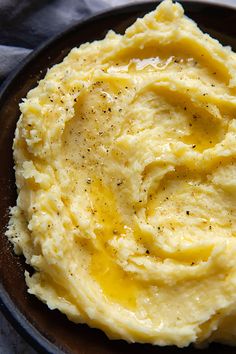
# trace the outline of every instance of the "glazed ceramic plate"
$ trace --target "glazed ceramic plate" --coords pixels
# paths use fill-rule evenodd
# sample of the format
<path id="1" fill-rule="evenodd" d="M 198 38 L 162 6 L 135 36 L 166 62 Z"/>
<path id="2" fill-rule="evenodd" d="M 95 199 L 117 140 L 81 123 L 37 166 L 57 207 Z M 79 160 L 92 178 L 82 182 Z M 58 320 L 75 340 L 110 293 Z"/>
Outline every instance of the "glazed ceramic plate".
<path id="1" fill-rule="evenodd" d="M 58 354 L 58 353 L 99 354 L 154 354 L 171 353 L 179 354 L 184 353 L 188 354 L 199 353 L 199 350 L 192 348 L 179 349 L 174 347 L 162 347 L 140 344 L 129 344 L 123 341 L 111 341 L 100 330 L 92 329 L 85 325 L 76 325 L 71 322 L 63 315 L 56 310 L 52 311 L 34 297 L 27 293 L 24 277 L 24 271 L 27 267 L 24 262 L 23 257 L 18 257 L 13 254 L 12 247 L 4 235 L 9 218 L 9 207 L 16 204 L 16 194 L 12 154 L 12 145 L 15 127 L 19 114 L 18 104 L 31 88 L 35 87 L 39 79 L 43 78 L 48 68 L 61 61 L 73 47 L 85 42 L 103 38 L 109 29 L 121 33 L 139 17 L 152 10 L 157 6 L 158 2 L 146 2 L 144 3 L 118 8 L 96 16 L 78 24 L 55 38 L 29 56 L 23 64 L 5 83 L 0 96 L 0 281 L 0 305 L 4 313 L 15 327 L 38 352 Z M 223 44 L 232 46 L 236 52 L 236 10 L 227 7 L 199 2 L 184 2 L 185 13 L 198 23 L 202 30 L 219 39 Z M 201 354 L 224 354 L 235 353 L 236 349 L 216 344 L 212 344 L 209 348 L 200 351 Z"/>

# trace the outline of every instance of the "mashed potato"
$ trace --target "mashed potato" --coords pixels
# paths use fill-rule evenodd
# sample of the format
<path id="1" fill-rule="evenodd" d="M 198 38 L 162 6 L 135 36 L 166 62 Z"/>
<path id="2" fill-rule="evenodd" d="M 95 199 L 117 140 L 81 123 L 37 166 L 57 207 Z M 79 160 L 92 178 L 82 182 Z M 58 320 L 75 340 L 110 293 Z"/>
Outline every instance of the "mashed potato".
<path id="1" fill-rule="evenodd" d="M 101 329 L 112 339 L 122 338 L 130 342 L 147 342 L 160 345 L 186 346 L 192 342 L 199 344 L 214 341 L 236 344 L 236 93 L 236 56 L 231 50 L 201 31 L 194 22 L 185 17 L 181 5 L 165 0 L 156 10 L 137 20 L 122 36 L 110 31 L 104 40 L 85 44 L 73 49 L 62 63 L 51 68 L 44 79 L 27 95 L 20 107 L 22 113 L 17 125 L 14 143 L 15 168 L 18 191 L 17 206 L 13 208 L 7 236 L 14 244 L 16 253 L 22 252 L 35 271 L 31 277 L 26 271 L 26 280 L 30 293 L 35 295 L 52 309 L 58 309 L 74 322 L 87 324 Z"/>

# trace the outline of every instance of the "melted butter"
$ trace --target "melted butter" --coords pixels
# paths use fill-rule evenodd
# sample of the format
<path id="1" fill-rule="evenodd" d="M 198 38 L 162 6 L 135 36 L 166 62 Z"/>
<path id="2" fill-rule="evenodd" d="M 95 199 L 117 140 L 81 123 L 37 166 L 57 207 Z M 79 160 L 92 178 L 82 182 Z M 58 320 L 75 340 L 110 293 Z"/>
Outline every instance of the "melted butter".
<path id="1" fill-rule="evenodd" d="M 195 245 L 195 246 L 183 249 L 177 249 L 173 252 L 168 252 L 160 248 L 156 248 L 156 252 L 160 258 L 165 259 L 169 258 L 170 259 L 183 263 L 193 263 L 195 264 L 208 261 L 209 257 L 210 257 L 212 252 L 213 246 L 209 245 L 210 246 L 202 245 Z"/>
<path id="2" fill-rule="evenodd" d="M 109 240 L 120 235 L 124 235 L 126 226 L 122 222 L 120 215 L 117 209 L 116 201 L 111 190 L 103 185 L 100 181 L 94 181 L 91 185 L 91 199 L 93 203 L 93 208 L 95 212 L 95 222 L 101 226 L 95 230 L 96 235 L 95 248 L 91 257 L 90 272 L 92 277 L 99 285 L 108 300 L 116 302 L 129 309 L 134 309 L 136 306 L 136 300 L 140 293 L 143 289 L 142 285 L 138 280 L 134 279 L 130 273 L 125 271 L 116 263 L 117 259 L 116 252 L 108 243 Z"/>
<path id="3" fill-rule="evenodd" d="M 125 226 L 122 221 L 121 217 L 117 209 L 116 201 L 113 192 L 107 187 L 103 185 L 101 181 L 95 179 L 91 184 L 90 192 L 91 196 L 92 203 L 95 214 L 95 221 L 101 225 L 101 229 L 97 231 L 98 240 L 104 243 L 110 239 L 115 235 L 120 235 L 125 233 Z"/>
<path id="4" fill-rule="evenodd" d="M 193 148 L 201 152 L 207 149 L 214 147 L 221 139 L 223 134 L 224 134 L 224 130 L 220 123 L 211 119 L 205 119 L 203 115 L 198 115 L 191 113 L 191 109 L 189 113 L 190 115 L 189 125 L 190 127 L 190 134 L 182 138 L 182 141 L 187 144 L 191 144 Z"/>
<path id="5" fill-rule="evenodd" d="M 107 69 L 108 73 L 121 72 L 127 72 L 135 70 L 136 71 L 141 71 L 147 68 L 150 69 L 159 70 L 163 70 L 174 60 L 174 56 L 170 56 L 170 57 L 164 59 L 164 60 L 157 56 L 158 57 L 138 58 L 132 58 L 126 65 L 122 65 L 112 66 Z"/>
<path id="6" fill-rule="evenodd" d="M 105 296 L 110 300 L 116 302 L 125 307 L 129 309 L 136 309 L 136 300 L 140 293 L 143 289 L 141 282 L 135 279 L 127 272 L 126 272 L 118 265 L 116 263 L 112 256 L 108 254 L 105 250 L 101 250 L 93 254 L 91 262 L 90 271 L 93 278 L 100 286 Z"/>

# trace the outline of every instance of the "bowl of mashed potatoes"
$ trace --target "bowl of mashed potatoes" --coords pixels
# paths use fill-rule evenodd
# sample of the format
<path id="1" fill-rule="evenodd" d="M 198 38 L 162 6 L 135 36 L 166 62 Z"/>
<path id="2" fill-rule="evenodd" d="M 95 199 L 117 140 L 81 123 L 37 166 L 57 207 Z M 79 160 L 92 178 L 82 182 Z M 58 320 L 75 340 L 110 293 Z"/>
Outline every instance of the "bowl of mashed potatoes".
<path id="1" fill-rule="evenodd" d="M 204 347 L 213 342 L 234 346 L 236 342 L 236 230 L 236 55 L 230 46 L 225 46 L 186 16 L 182 5 L 165 0 L 145 15 L 128 16 L 130 22 L 121 34 L 104 27 L 104 34 L 77 46 L 69 44 L 50 64 L 50 68 L 36 84 L 35 76 L 30 82 L 20 104 L 13 145 L 14 167 L 18 198 L 12 203 L 4 241 L 12 243 L 15 252 L 27 266 L 16 265 L 21 273 L 18 290 L 11 298 L 14 302 L 17 292 L 23 291 L 30 309 L 36 307 L 27 319 L 34 324 L 33 315 L 43 309 L 36 326 L 46 338 L 57 344 L 61 341 L 50 336 L 50 327 L 70 331 L 83 342 L 83 332 L 90 342 L 94 333 L 96 348 L 101 345 L 103 352 L 129 352 L 156 351 L 159 346 Z M 49 47 L 49 52 L 62 45 L 60 37 Z M 55 319 L 42 330 L 49 312 Z M 196 12 L 208 5 L 189 5 Z M 17 310 L 26 317 L 23 300 Z M 72 344 L 68 344 L 69 352 L 76 352 Z M 119 28 L 120 22 L 117 18 L 114 26 Z M 44 50 L 40 54 L 45 66 Z M 18 257 L 11 255 L 10 263 Z M 140 5 L 140 12 L 148 5 Z M 105 346 L 99 336 L 109 344 Z M 90 346 L 86 353 L 94 352 Z M 37 64 L 37 56 L 31 60 Z"/>

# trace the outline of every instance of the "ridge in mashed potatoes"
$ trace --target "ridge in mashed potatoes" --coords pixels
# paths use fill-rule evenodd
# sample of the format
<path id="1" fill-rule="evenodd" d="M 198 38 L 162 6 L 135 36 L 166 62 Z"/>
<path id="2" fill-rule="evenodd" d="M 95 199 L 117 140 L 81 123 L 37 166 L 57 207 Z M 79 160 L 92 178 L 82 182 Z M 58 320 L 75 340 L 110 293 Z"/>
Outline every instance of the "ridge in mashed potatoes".
<path id="1" fill-rule="evenodd" d="M 51 68 L 38 86 L 30 91 L 20 107 L 22 113 L 17 125 L 14 142 L 15 169 L 18 192 L 17 206 L 13 208 L 7 236 L 14 244 L 16 253 L 23 253 L 27 262 L 36 270 L 31 277 L 26 271 L 27 290 L 47 304 L 50 309 L 58 309 L 74 322 L 87 324 L 101 329 L 112 339 L 122 338 L 130 342 L 147 342 L 160 345 L 186 346 L 192 342 L 198 343 L 217 341 L 236 344 L 236 178 L 236 56 L 231 50 L 201 31 L 193 21 L 185 17 L 182 6 L 166 0 L 154 11 L 139 19 L 121 35 L 109 31 L 104 40 L 84 44 L 72 50 L 63 62 Z"/>

